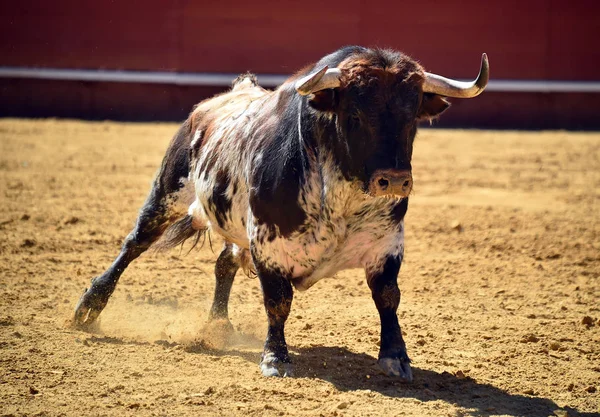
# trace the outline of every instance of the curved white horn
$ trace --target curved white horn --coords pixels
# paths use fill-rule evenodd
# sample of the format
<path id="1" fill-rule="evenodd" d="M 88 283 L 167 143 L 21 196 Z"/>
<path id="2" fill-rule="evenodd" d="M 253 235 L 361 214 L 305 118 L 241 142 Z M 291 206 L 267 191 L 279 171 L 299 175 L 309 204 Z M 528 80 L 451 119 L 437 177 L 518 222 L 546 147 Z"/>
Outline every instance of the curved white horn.
<path id="1" fill-rule="evenodd" d="M 480 70 L 478 77 L 473 82 L 464 82 L 451 79 L 438 75 L 426 72 L 426 78 L 423 85 L 423 92 L 432 93 L 447 97 L 462 98 L 471 98 L 480 94 L 486 88 L 489 78 L 489 64 L 487 54 L 483 53 Z"/>
<path id="2" fill-rule="evenodd" d="M 304 96 L 326 89 L 340 87 L 340 82 L 341 70 L 337 68 L 329 69 L 328 66 L 324 66 L 321 70 L 308 75 L 298 80 L 295 84 L 295 88 L 299 94 Z"/>

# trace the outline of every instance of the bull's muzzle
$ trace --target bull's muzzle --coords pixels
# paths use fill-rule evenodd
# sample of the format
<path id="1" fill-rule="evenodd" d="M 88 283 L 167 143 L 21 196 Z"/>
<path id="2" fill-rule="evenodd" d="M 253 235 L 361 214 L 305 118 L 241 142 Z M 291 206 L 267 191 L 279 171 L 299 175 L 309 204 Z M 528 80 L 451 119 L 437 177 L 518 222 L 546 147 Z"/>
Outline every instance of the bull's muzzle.
<path id="1" fill-rule="evenodd" d="M 413 183 L 411 171 L 403 170 L 385 169 L 387 170 L 378 170 L 374 172 L 369 183 L 368 192 L 372 197 L 387 196 L 407 197 L 411 192 Z"/>

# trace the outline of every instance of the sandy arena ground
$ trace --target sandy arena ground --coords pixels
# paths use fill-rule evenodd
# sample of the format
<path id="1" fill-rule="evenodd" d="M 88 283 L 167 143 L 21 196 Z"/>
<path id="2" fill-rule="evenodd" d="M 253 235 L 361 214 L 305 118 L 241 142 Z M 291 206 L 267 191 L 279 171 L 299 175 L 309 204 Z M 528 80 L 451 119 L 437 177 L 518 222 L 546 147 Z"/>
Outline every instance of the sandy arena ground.
<path id="1" fill-rule="evenodd" d="M 230 315 L 237 332 L 227 340 L 216 326 L 205 327 L 213 290 L 212 270 L 216 256 L 207 245 L 186 255 L 187 248 L 160 254 L 146 253 L 128 268 L 102 316 L 99 333 L 87 333 L 67 327 L 76 302 L 91 278 L 108 267 L 133 223 L 176 124 L 127 124 L 45 120 L 37 121 L 0 119 L 0 416 L 116 415 L 375 416 L 391 415 L 437 416 L 494 415 L 525 416 L 599 416 L 600 406 L 600 133 L 421 130 L 417 138 L 413 161 L 415 188 L 406 220 L 406 255 L 400 276 L 402 299 L 399 316 L 413 364 L 415 383 L 402 384 L 378 373 L 379 318 L 360 270 L 345 271 L 296 296 L 286 332 L 296 369 L 295 378 L 264 379 L 257 365 L 267 325 L 258 281 L 238 274 L 230 304 Z M 214 239 L 215 253 L 221 244 Z"/>

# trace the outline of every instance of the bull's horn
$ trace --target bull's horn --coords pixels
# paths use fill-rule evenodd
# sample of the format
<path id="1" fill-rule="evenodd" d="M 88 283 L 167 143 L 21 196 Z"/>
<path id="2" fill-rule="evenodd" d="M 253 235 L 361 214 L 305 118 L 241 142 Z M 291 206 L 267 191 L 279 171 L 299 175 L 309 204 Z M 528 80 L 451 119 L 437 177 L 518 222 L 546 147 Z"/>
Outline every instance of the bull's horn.
<path id="1" fill-rule="evenodd" d="M 464 82 L 451 79 L 438 75 L 426 72 L 426 78 L 423 85 L 423 92 L 432 93 L 447 97 L 462 98 L 471 98 L 480 94 L 486 88 L 489 78 L 489 62 L 486 54 L 482 54 L 481 68 L 478 76 L 473 82 Z"/>
<path id="2" fill-rule="evenodd" d="M 299 94 L 304 96 L 326 89 L 340 87 L 340 82 L 341 70 L 337 68 L 330 69 L 325 65 L 322 69 L 298 80 L 295 84 L 295 88 Z"/>

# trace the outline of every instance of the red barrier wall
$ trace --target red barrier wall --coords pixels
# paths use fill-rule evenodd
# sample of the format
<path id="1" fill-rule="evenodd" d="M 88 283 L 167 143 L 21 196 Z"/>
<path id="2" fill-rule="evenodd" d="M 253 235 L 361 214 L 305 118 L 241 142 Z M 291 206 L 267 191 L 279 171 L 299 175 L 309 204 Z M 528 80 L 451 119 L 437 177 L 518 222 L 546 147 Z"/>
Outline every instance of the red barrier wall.
<path id="1" fill-rule="evenodd" d="M 490 58 L 492 79 L 600 81 L 600 49 L 595 45 L 600 38 L 600 2 L 593 0 L 561 1 L 557 0 L 503 1 L 458 0 L 448 1 L 421 0 L 417 2 L 346 0 L 288 2 L 272 1 L 134 1 L 130 0 L 85 2 L 70 0 L 41 1 L 22 0 L 17 2 L 5 1 L 0 4 L 0 66 L 217 72 L 291 73 L 336 48 L 349 44 L 390 47 L 402 50 L 417 59 L 430 71 L 453 77 L 468 78 L 476 76 L 481 52 L 487 52 Z M 130 86 L 91 83 L 14 80 L 0 79 L 0 115 L 53 115 L 49 102 L 66 106 L 47 97 L 41 102 L 29 97 L 31 85 L 36 85 L 36 91 L 59 98 L 72 94 L 73 116 L 125 118 L 127 113 L 138 114 L 124 108 L 120 103 L 139 97 L 130 105 L 140 105 L 156 118 L 182 118 L 189 109 L 187 91 L 197 95 L 191 102 L 199 101 L 214 89 L 154 85 Z M 461 118 L 455 110 L 443 118 L 442 123 L 488 124 L 513 127 L 514 120 L 526 119 L 529 114 L 544 127 L 552 127 L 558 115 L 568 115 L 558 119 L 576 121 L 575 125 L 558 123 L 555 127 L 595 127 L 597 120 L 581 120 L 588 107 L 598 105 L 597 94 L 579 94 L 575 104 L 564 95 L 494 93 L 494 99 L 478 98 L 470 119 Z M 170 110 L 162 112 L 163 104 L 157 102 L 152 111 L 152 101 L 157 90 L 169 96 Z M 502 109 L 502 120 L 494 120 L 495 104 Z M 550 111 L 545 117 L 539 110 Z"/>

